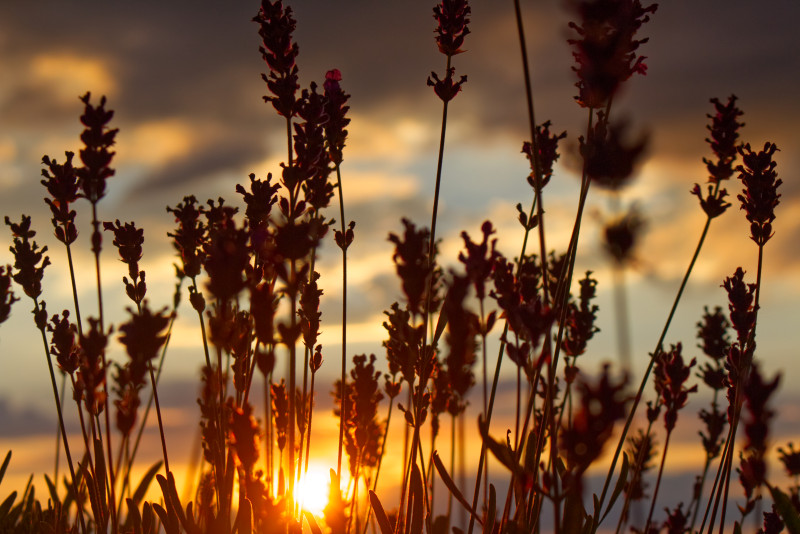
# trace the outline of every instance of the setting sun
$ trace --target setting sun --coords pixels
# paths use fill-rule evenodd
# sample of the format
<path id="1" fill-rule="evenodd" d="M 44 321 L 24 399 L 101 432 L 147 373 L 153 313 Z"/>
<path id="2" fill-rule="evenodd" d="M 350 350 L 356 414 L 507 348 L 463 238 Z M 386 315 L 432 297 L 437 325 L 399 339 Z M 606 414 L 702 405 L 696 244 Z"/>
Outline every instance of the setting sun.
<path id="1" fill-rule="evenodd" d="M 323 466 L 311 463 L 307 472 L 297 485 L 295 489 L 297 500 L 303 508 L 316 516 L 322 516 L 324 508 L 327 504 L 330 485 L 330 481 L 329 470 Z"/>

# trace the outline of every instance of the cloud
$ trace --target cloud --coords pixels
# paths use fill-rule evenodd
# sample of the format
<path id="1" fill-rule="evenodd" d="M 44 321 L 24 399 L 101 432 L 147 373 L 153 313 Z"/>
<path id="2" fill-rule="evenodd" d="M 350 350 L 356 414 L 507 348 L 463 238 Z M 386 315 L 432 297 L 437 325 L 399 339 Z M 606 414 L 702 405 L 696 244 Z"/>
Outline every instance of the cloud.
<path id="1" fill-rule="evenodd" d="M 30 64 L 30 79 L 34 84 L 48 87 L 52 89 L 55 97 L 66 103 L 73 103 L 75 97 L 90 88 L 97 94 L 113 96 L 117 89 L 117 84 L 107 65 L 101 60 L 89 57 L 83 57 L 68 53 L 55 53 L 51 54 L 40 54 L 33 57 Z"/>
<path id="2" fill-rule="evenodd" d="M 46 416 L 35 409 L 23 406 L 21 407 L 14 406 L 6 397 L 0 397 L 0 426 L 2 426 L 4 434 L 10 438 L 54 433 L 56 428 L 57 423 L 56 419 Z"/>

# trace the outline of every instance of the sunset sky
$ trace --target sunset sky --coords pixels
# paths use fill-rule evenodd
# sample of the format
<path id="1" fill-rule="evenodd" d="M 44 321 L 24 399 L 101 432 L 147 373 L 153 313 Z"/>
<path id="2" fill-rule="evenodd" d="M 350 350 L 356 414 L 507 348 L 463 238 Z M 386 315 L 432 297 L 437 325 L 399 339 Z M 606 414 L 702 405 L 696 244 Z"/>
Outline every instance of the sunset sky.
<path id="1" fill-rule="evenodd" d="M 175 225 L 165 209 L 189 194 L 240 203 L 234 188 L 252 172 L 264 179 L 285 157 L 284 121 L 261 99 L 265 92 L 256 24 L 257 2 L 163 1 L 68 3 L 42 0 L 0 3 L 0 214 L 18 220 L 21 213 L 32 214 L 39 244 L 47 244 L 54 264 L 46 270 L 44 297 L 52 314 L 72 304 L 63 249 L 53 236 L 40 175 L 43 154 L 62 161 L 65 151 L 79 149 L 81 94 L 106 95 L 119 132 L 108 196 L 98 206 L 103 220 L 134 221 L 145 230 L 144 268 L 152 309 L 171 304 L 175 256 L 166 235 Z M 628 119 L 633 135 L 650 134 L 648 157 L 622 198 L 623 205 L 636 204 L 647 221 L 647 230 L 627 278 L 636 383 L 655 343 L 706 217 L 689 189 L 708 178 L 701 158 L 711 156 L 705 139 L 709 98 L 736 94 L 745 113 L 741 139 L 760 149 L 767 140 L 777 144 L 778 174 L 783 180 L 773 239 L 767 244 L 757 354 L 768 375 L 783 369 L 777 437 L 800 439 L 800 411 L 791 409 L 797 396 L 800 302 L 800 134 L 800 32 L 800 4 L 791 0 L 730 0 L 726 2 L 664 1 L 645 28 L 648 75 L 632 78 L 614 105 L 613 115 Z M 296 14 L 301 86 L 323 81 L 326 70 L 338 68 L 350 97 L 350 131 L 342 168 L 346 215 L 356 222 L 354 245 L 350 248 L 349 354 L 381 353 L 383 313 L 399 296 L 387 233 L 400 231 L 401 216 L 429 226 L 442 105 L 425 82 L 431 71 L 443 73 L 445 60 L 433 41 L 432 2 L 308 1 L 289 2 Z M 498 229 L 499 247 L 508 257 L 518 254 L 522 236 L 514 204 L 531 205 L 527 163 L 520 151 L 528 126 L 512 2 L 474 2 L 465 53 L 454 57 L 455 74 L 470 78 L 450 107 L 438 230 L 444 264 L 455 266 L 463 229 L 475 238 L 483 221 L 490 218 Z M 565 249 L 577 201 L 577 141 L 587 117 L 575 102 L 573 61 L 567 41 L 570 14 L 560 1 L 523 2 L 538 122 L 551 119 L 554 132 L 567 131 L 555 177 L 544 193 L 550 246 Z M 55 421 L 52 395 L 40 340 L 28 312 L 32 302 L 23 297 L 0 332 L 0 454 L 15 450 L 9 474 L 12 484 L 51 468 Z M 704 306 L 727 305 L 721 282 L 741 264 L 754 282 L 757 249 L 736 200 L 733 207 L 715 223 L 666 343 L 684 342 L 686 355 L 701 357 L 693 335 Z M 163 373 L 169 432 L 188 454 L 196 427 L 196 380 L 202 357 L 195 317 L 184 302 Z M 587 211 L 576 273 L 593 270 L 599 280 L 600 332 L 589 349 L 594 363 L 617 359 L 609 262 L 599 245 L 600 222 L 609 214 L 609 196 L 595 189 Z M 340 253 L 331 241 L 321 251 L 324 356 L 320 410 L 330 409 L 329 385 L 340 366 Z M 125 320 L 124 269 L 107 235 L 104 239 L 103 278 L 107 313 L 113 323 Z M 93 274 L 78 283 L 84 316 L 96 313 L 93 264 L 86 242 L 91 231 L 84 212 L 76 261 L 78 271 Z M 0 264 L 12 263 L 9 232 L 4 226 L 0 244 Z M 318 443 L 335 434 L 335 423 L 320 421 Z M 697 437 L 694 426 L 684 432 L 688 444 Z M 738 182 L 727 185 L 733 198 L 740 190 Z M 147 457 L 156 458 L 160 451 L 154 441 Z"/>

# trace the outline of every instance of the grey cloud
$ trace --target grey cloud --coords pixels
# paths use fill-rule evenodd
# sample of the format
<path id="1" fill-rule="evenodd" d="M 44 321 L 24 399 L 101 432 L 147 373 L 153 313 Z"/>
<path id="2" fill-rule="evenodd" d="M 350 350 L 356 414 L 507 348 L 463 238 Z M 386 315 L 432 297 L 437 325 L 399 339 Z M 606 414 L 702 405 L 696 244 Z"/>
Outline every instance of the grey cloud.
<path id="1" fill-rule="evenodd" d="M 232 172 L 246 175 L 245 171 L 249 163 L 265 155 L 263 147 L 257 138 L 234 135 L 226 137 L 222 136 L 209 141 L 198 147 L 188 156 L 172 162 L 145 175 L 130 193 L 131 200 L 140 200 L 144 197 L 165 192 L 177 197 L 177 194 L 191 194 L 191 185 L 207 181 L 222 173 Z M 224 196 L 231 196 L 231 192 L 219 192 Z"/>
<path id="2" fill-rule="evenodd" d="M 34 409 L 23 407 L 20 408 L 12 406 L 7 398 L 0 397 L 0 425 L 3 429 L 3 434 L 9 438 L 16 437 L 54 433 L 56 428 L 57 423 L 56 419 L 47 416 Z"/>

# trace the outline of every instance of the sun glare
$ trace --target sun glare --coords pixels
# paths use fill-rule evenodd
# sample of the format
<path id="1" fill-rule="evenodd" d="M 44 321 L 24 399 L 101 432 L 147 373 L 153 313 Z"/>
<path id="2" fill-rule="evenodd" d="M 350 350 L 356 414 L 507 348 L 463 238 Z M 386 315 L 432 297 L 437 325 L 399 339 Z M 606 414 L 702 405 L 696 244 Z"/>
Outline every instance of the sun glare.
<path id="1" fill-rule="evenodd" d="M 322 516 L 323 511 L 327 504 L 330 484 L 330 469 L 311 463 L 307 472 L 295 488 L 296 498 L 303 508 L 316 516 Z"/>

